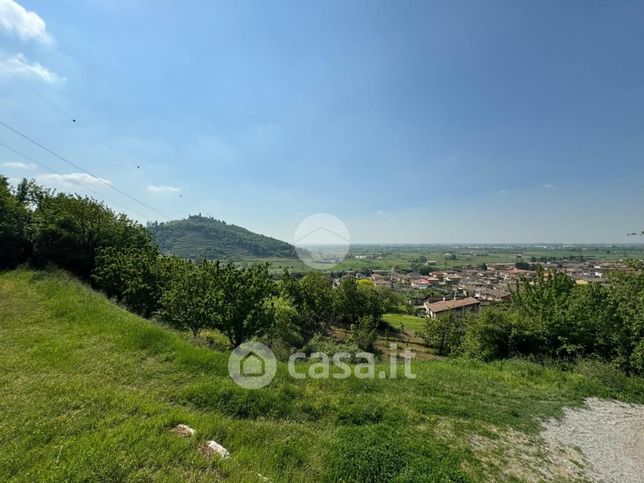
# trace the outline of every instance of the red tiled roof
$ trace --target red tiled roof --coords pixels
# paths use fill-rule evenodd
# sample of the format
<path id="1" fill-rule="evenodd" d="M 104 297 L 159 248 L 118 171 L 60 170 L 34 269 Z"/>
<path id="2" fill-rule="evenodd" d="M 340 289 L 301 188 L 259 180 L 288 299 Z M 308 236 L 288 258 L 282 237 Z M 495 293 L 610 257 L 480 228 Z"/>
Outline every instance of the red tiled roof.
<path id="1" fill-rule="evenodd" d="M 449 310 L 471 306 L 480 304 L 480 301 L 473 297 L 468 297 L 463 299 L 457 300 L 448 300 L 427 304 L 428 309 L 433 313 L 437 313 Z"/>

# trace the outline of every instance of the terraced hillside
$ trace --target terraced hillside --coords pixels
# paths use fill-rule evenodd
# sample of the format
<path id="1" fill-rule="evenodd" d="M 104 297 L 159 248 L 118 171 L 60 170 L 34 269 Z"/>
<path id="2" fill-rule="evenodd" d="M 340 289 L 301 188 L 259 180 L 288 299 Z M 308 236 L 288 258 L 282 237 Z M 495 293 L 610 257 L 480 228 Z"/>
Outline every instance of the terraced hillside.
<path id="1" fill-rule="evenodd" d="M 233 260 L 252 257 L 257 258 L 296 258 L 295 248 L 291 245 L 279 240 L 252 232 L 244 228 L 211 218 L 195 215 L 183 220 L 175 220 L 167 222 L 148 224 L 148 229 L 161 250 L 167 254 L 172 254 L 191 259 L 210 259 Z"/>

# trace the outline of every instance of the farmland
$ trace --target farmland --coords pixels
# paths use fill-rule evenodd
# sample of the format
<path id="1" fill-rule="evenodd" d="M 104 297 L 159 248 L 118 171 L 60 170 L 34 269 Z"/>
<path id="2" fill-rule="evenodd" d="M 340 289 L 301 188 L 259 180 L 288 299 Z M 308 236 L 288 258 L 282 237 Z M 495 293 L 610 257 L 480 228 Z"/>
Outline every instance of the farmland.
<path id="1" fill-rule="evenodd" d="M 560 261 L 584 259 L 589 261 L 612 262 L 629 259 L 644 259 L 644 244 L 602 246 L 598 245 L 577 245 L 573 246 L 559 245 L 538 246 L 532 245 L 516 245 L 500 246 L 484 245 L 473 247 L 458 245 L 373 245 L 353 245 L 347 257 L 341 264 L 328 267 L 328 271 L 338 272 L 342 271 L 397 270 L 416 270 L 424 265 L 435 270 L 446 270 L 480 266 L 482 264 L 528 262 L 537 263 L 541 260 Z M 232 259 L 235 263 L 247 265 L 260 261 L 270 263 L 272 273 L 280 273 L 285 269 L 297 273 L 303 273 L 312 270 L 298 259 L 273 257 L 264 258 L 248 257 L 237 257 Z"/>

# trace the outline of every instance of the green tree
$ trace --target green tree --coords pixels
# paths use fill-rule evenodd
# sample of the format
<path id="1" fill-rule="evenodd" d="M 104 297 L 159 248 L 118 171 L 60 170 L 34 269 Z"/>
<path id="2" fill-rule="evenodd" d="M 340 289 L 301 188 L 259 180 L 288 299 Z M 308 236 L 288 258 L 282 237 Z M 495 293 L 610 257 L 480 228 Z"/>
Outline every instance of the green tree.
<path id="1" fill-rule="evenodd" d="M 382 299 L 379 293 L 373 285 L 358 285 L 358 302 L 360 309 L 359 313 L 361 318 L 366 316 L 370 317 L 377 325 L 381 320 L 384 312 Z"/>
<path id="2" fill-rule="evenodd" d="M 542 352 L 551 356 L 564 355 L 563 340 L 569 329 L 568 299 L 576 284 L 567 274 L 553 270 L 546 274 L 539 266 L 533 280 L 521 278 L 512 294 L 513 306 L 523 317 L 530 319 L 536 331 L 541 331 L 545 337 Z"/>
<path id="3" fill-rule="evenodd" d="M 88 279 L 95 267 L 95 260 L 99 250 L 108 247 L 125 249 L 133 247 L 144 247 L 152 245 L 149 236 L 142 226 L 130 220 L 124 215 L 117 215 L 103 204 L 93 199 L 63 194 L 45 197 L 36 208 L 33 217 L 33 240 L 35 261 L 40 264 L 52 263 L 69 270 L 83 278 Z"/>
<path id="4" fill-rule="evenodd" d="M 614 353 L 614 362 L 627 371 L 639 372 L 643 373 L 641 365 L 643 351 L 642 346 L 644 342 L 644 265 L 640 262 L 634 262 L 628 271 L 617 271 L 609 274 L 609 301 L 615 316 L 612 322 L 611 340 Z"/>
<path id="5" fill-rule="evenodd" d="M 285 359 L 289 357 L 293 349 L 302 347 L 305 342 L 300 325 L 300 316 L 295 308 L 287 298 L 275 296 L 268 300 L 268 304 L 272 309 L 274 313 L 274 322 L 272 327 L 268 330 L 266 339 L 272 350 L 277 355 L 279 359 Z"/>
<path id="6" fill-rule="evenodd" d="M 427 319 L 425 331 L 422 337 L 428 345 L 437 349 L 439 355 L 447 355 L 459 352 L 465 331 L 466 323 L 466 318 L 461 314 L 457 314 L 453 312 L 449 312 L 446 314 Z"/>
<path id="7" fill-rule="evenodd" d="M 203 328 L 211 327 L 219 315 L 220 309 L 220 296 L 218 282 L 219 263 L 204 262 L 197 265 L 189 262 L 184 264 L 176 266 L 173 272 L 171 281 L 165 289 L 161 297 L 160 304 L 162 308 L 161 314 L 165 320 L 175 325 L 184 327 L 192 332 L 195 338 Z"/>
<path id="8" fill-rule="evenodd" d="M 268 264 L 261 264 L 243 268 L 236 268 L 233 264 L 229 264 L 219 270 L 219 279 L 216 290 L 217 308 L 213 326 L 227 336 L 232 346 L 234 347 L 253 337 L 262 335 L 270 329 L 274 320 L 274 312 L 267 300 L 275 293 L 275 288 L 268 270 Z"/>
<path id="9" fill-rule="evenodd" d="M 466 326 L 462 345 L 463 353 L 466 356 L 487 361 L 497 359 L 509 357 L 515 349 L 512 342 L 513 330 L 512 312 L 494 308 L 485 308 L 477 316 L 473 316 L 469 318 Z"/>
<path id="10" fill-rule="evenodd" d="M 124 249 L 112 247 L 108 247 L 100 250 L 96 258 L 96 267 L 92 276 L 93 283 L 105 292 L 108 296 L 116 298 L 134 312 L 148 318 L 160 308 L 160 300 L 164 289 L 170 282 L 175 271 L 181 269 L 181 265 L 188 263 L 186 260 L 175 257 L 161 257 L 157 249 L 152 247 L 132 247 Z"/>
<path id="11" fill-rule="evenodd" d="M 383 304 L 382 299 L 375 287 L 371 284 L 357 283 L 354 278 L 344 278 L 334 293 L 334 310 L 337 320 L 347 325 L 358 325 L 362 317 L 368 316 L 372 318 L 376 323 L 380 322 L 383 312 Z"/>
<path id="12" fill-rule="evenodd" d="M 575 286 L 568 296 L 564 318 L 565 322 L 557 326 L 556 342 L 559 346 L 557 355 L 566 356 L 597 356 L 607 360 L 612 360 L 615 356 L 613 338 L 618 321 L 609 299 L 609 290 L 603 286 L 595 283 L 584 286 Z"/>
<path id="13" fill-rule="evenodd" d="M 299 281 L 299 300 L 296 306 L 300 314 L 302 330 L 307 340 L 316 333 L 325 333 L 333 319 L 333 299 L 332 282 L 328 276 L 319 272 L 309 272 Z"/>
<path id="14" fill-rule="evenodd" d="M 377 286 L 376 289 L 377 292 L 381 301 L 383 313 L 392 312 L 399 312 L 402 310 L 404 311 L 406 307 L 404 308 L 406 300 L 404 295 L 395 291 L 388 287 Z"/>
<path id="15" fill-rule="evenodd" d="M 0 268 L 4 268 L 13 266 L 26 260 L 30 254 L 31 246 L 27 238 L 27 231 L 29 214 L 27 209 L 12 192 L 8 183 L 7 178 L 0 176 Z"/>
<path id="16" fill-rule="evenodd" d="M 357 284 L 355 279 L 351 277 L 347 277 L 342 279 L 339 286 L 334 292 L 334 311 L 338 321 L 347 325 L 358 323 L 362 312 L 361 302 Z"/>
<path id="17" fill-rule="evenodd" d="M 377 328 L 380 321 L 370 316 L 362 316 L 358 323 L 352 325 L 351 328 L 350 340 L 356 344 L 360 350 L 372 352 L 376 349 L 374 345 L 377 338 Z"/>

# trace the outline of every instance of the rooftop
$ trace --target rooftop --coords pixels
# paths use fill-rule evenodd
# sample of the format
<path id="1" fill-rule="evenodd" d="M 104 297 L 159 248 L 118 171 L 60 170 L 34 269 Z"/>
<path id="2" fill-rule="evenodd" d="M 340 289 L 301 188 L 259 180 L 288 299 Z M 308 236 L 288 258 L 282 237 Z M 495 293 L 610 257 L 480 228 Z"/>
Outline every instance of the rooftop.
<path id="1" fill-rule="evenodd" d="M 427 304 L 425 305 L 431 312 L 436 313 L 470 306 L 475 305 L 479 305 L 480 301 L 473 297 L 467 297 L 467 298 L 455 300 L 448 300 Z"/>

